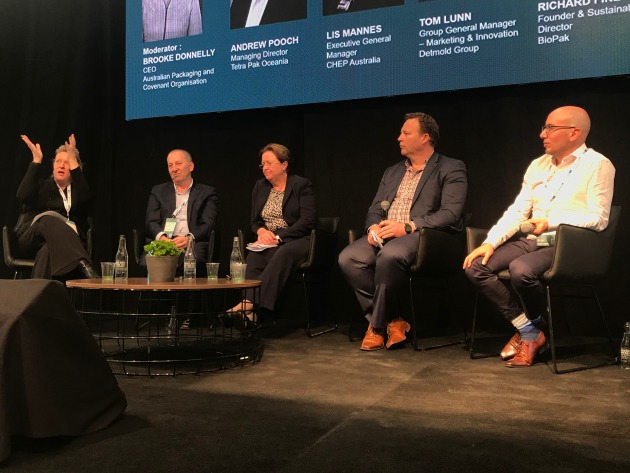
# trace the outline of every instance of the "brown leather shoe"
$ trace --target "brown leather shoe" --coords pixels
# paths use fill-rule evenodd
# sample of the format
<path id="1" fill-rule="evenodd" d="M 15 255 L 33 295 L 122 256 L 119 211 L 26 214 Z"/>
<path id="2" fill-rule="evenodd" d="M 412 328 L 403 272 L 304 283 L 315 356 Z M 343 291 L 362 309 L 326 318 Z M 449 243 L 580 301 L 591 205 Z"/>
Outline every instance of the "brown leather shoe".
<path id="1" fill-rule="evenodd" d="M 361 345 L 360 349 L 366 351 L 372 351 L 382 349 L 384 346 L 384 337 L 376 332 L 374 330 L 370 323 L 367 330 Z"/>
<path id="2" fill-rule="evenodd" d="M 411 327 L 404 319 L 400 318 L 396 318 L 389 323 L 387 328 L 388 338 L 386 345 L 386 349 L 392 349 L 397 348 L 403 346 L 406 339 L 405 333 L 409 331 Z"/>
<path id="3" fill-rule="evenodd" d="M 519 352 L 510 360 L 506 362 L 505 367 L 529 367 L 533 365 L 534 358 L 537 353 L 542 353 L 547 349 L 548 345 L 546 338 L 543 332 L 540 333 L 536 340 L 532 341 L 522 340 L 520 345 Z"/>
<path id="4" fill-rule="evenodd" d="M 516 332 L 505 346 L 500 353 L 501 358 L 504 360 L 508 360 L 514 357 L 518 352 L 520 347 L 521 341 L 521 337 L 519 332 Z"/>

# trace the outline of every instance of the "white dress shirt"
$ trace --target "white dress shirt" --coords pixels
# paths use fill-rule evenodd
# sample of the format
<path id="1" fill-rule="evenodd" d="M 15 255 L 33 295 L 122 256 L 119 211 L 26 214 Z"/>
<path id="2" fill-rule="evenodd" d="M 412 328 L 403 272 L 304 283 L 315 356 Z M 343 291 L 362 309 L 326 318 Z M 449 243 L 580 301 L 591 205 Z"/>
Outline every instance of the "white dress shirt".
<path id="1" fill-rule="evenodd" d="M 534 160 L 526 171 L 520 192 L 513 203 L 489 232 L 485 241 L 496 248 L 518 232 L 520 224 L 527 219 L 547 219 L 550 233 L 554 233 L 560 223 L 593 229 L 600 231 L 607 227 L 614 188 L 615 169 L 611 161 L 601 154 L 583 145 L 570 155 L 562 159 L 559 165 L 554 164 L 550 155 L 544 155 Z"/>
<path id="2" fill-rule="evenodd" d="M 252 0 L 249 11 L 245 27 L 249 27 L 256 26 L 260 25 L 261 20 L 268 2 L 268 0 Z"/>

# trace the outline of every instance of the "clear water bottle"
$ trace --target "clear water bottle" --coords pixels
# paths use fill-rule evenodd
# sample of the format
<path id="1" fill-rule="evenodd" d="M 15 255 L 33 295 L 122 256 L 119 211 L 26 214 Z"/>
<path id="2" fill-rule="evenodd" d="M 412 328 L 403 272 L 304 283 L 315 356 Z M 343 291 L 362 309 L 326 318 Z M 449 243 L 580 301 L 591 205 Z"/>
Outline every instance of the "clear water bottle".
<path id="1" fill-rule="evenodd" d="M 178 327 L 177 318 L 176 308 L 175 306 L 171 306 L 170 315 L 166 326 L 166 330 L 168 334 L 171 334 L 176 332 Z"/>
<path id="2" fill-rule="evenodd" d="M 184 258 L 184 279 L 196 279 L 196 260 L 194 250 L 194 240 L 192 235 L 188 235 L 188 240 L 186 252 Z"/>
<path id="3" fill-rule="evenodd" d="M 128 254 L 126 246 L 126 240 L 124 235 L 119 235 L 119 244 L 117 252 L 115 258 L 115 273 L 114 275 L 116 280 L 127 280 L 128 276 Z"/>
<path id="4" fill-rule="evenodd" d="M 230 258 L 230 276 L 234 278 L 234 263 L 244 263 L 243 258 L 240 247 L 239 236 L 235 236 L 233 242 L 233 246 Z"/>
<path id="5" fill-rule="evenodd" d="M 630 321 L 625 323 L 624 333 L 621 344 L 621 367 L 624 369 L 630 369 Z"/>

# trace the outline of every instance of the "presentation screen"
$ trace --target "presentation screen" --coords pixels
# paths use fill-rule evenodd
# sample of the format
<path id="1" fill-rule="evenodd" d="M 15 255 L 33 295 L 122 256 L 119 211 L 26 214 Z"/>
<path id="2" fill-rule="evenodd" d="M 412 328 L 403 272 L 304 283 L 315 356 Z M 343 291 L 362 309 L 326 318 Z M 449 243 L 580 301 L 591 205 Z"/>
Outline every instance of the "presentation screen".
<path id="1" fill-rule="evenodd" d="M 132 119 L 258 108 L 504 85 L 629 74 L 630 70 L 630 0 L 197 0 L 126 0 L 126 118 Z"/>

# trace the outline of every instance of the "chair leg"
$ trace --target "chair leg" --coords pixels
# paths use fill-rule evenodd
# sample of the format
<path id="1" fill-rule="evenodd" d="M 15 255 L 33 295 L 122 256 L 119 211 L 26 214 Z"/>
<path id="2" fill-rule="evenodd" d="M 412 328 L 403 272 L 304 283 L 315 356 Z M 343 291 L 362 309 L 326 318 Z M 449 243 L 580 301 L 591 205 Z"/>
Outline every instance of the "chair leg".
<path id="1" fill-rule="evenodd" d="M 603 362 L 597 363 L 593 365 L 583 366 L 562 370 L 558 369 L 555 346 L 555 338 L 553 330 L 553 321 L 551 299 L 550 286 L 546 286 L 546 292 L 548 316 L 549 332 L 551 355 L 552 369 L 555 374 L 563 374 L 611 365 L 617 362 L 615 350 L 612 340 L 607 322 L 595 289 L 593 286 L 589 286 L 594 299 L 595 299 L 597 307 L 603 323 L 611 350 L 611 359 Z"/>
<path id="2" fill-rule="evenodd" d="M 597 305 L 602 321 L 603 325 L 605 329 L 611 351 L 611 356 L 615 359 L 615 363 L 617 362 L 616 357 L 616 349 L 613 343 L 610 331 L 602 308 L 596 291 L 594 286 L 590 286 L 592 293 Z"/>
<path id="3" fill-rule="evenodd" d="M 422 348 L 418 346 L 417 339 L 416 319 L 415 308 L 412 283 L 413 278 L 411 276 L 409 279 L 410 302 L 411 308 L 411 315 L 410 319 L 411 331 L 411 343 L 414 350 L 418 351 L 422 351 Z"/>
<path id="4" fill-rule="evenodd" d="M 309 295 L 305 274 L 303 272 L 302 276 L 303 292 L 304 292 L 305 310 L 306 318 L 305 329 L 304 329 L 308 337 L 311 338 L 327 333 L 337 330 L 339 324 L 336 322 L 332 325 L 317 331 L 313 331 L 311 327 L 311 321 L 309 303 L 310 302 Z"/>
<path id="5" fill-rule="evenodd" d="M 353 342 L 358 341 L 363 339 L 363 336 L 357 338 L 353 337 L 353 333 L 354 325 L 352 320 L 352 316 L 350 316 L 348 332 L 348 338 L 350 342 Z"/>
<path id="6" fill-rule="evenodd" d="M 409 277 L 409 285 L 411 309 L 411 317 L 409 322 L 411 326 L 411 343 L 415 351 L 425 351 L 444 347 L 457 345 L 462 343 L 462 341 L 448 342 L 429 346 L 421 347 L 418 342 L 416 323 L 416 314 L 414 302 L 412 283 L 413 278 Z M 466 327 L 463 328 L 464 338 L 463 344 L 467 338 Z M 447 282 L 447 291 L 449 294 L 449 300 L 451 300 L 449 287 Z"/>
<path id="7" fill-rule="evenodd" d="M 474 347 L 476 328 L 476 324 L 477 310 L 478 300 L 479 296 L 478 291 L 475 291 L 472 322 L 471 335 L 470 341 L 469 354 L 471 359 L 476 359 L 477 357 L 474 351 Z"/>
<path id="8" fill-rule="evenodd" d="M 556 358 L 555 345 L 555 339 L 553 327 L 553 319 L 551 301 L 550 291 L 550 287 L 546 285 L 547 314 L 548 313 L 549 339 L 550 346 L 551 352 L 551 358 L 553 367 L 553 371 L 557 374 L 559 373 L 557 366 Z"/>

